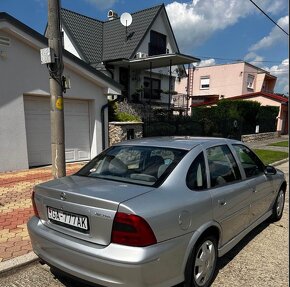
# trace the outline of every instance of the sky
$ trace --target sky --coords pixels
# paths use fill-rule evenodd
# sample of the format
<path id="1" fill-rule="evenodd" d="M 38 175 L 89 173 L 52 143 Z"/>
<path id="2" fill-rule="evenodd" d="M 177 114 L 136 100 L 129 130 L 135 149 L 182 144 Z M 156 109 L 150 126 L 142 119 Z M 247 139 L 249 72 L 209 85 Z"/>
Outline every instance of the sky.
<path id="1" fill-rule="evenodd" d="M 164 3 L 181 53 L 187 54 L 201 59 L 200 65 L 208 65 L 232 63 L 238 60 L 243 60 L 268 71 L 277 77 L 275 92 L 289 96 L 289 36 L 271 21 L 248 0 L 214 0 L 168 1 L 146 0 L 141 1 L 129 0 L 61 0 L 62 7 L 99 20 L 107 21 L 107 12 L 111 9 L 117 12 L 119 16 L 125 12 L 133 13 L 140 10 Z M 47 0 L 0 0 L 0 12 L 6 12 L 30 27 L 43 34 L 47 23 Z M 288 0 L 253 0 L 268 16 L 289 34 L 289 11 Z"/>

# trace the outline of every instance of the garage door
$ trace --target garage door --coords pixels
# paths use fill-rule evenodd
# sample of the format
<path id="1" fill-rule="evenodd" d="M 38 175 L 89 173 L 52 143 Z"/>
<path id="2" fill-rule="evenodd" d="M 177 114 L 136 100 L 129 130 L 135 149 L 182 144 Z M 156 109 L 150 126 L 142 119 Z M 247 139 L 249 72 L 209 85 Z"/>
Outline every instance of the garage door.
<path id="1" fill-rule="evenodd" d="M 50 98 L 30 97 L 25 97 L 24 99 L 25 117 L 28 151 L 29 166 L 36 166 L 50 164 L 51 162 L 51 152 L 50 137 L 51 133 L 50 128 Z M 65 107 L 64 111 L 65 121 L 65 143 L 66 161 L 69 162 L 85 160 L 90 159 L 89 113 L 89 108 L 88 101 L 74 100 L 65 100 L 64 103 Z"/>

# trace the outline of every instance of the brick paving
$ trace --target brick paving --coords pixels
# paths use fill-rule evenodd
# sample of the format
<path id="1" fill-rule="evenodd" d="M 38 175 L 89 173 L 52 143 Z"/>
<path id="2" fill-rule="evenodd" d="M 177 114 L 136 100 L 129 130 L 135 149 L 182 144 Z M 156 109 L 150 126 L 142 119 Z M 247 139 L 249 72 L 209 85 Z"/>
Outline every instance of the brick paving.
<path id="1" fill-rule="evenodd" d="M 2 262 L 29 253 L 32 249 L 26 225 L 29 218 L 33 215 L 33 211 L 31 201 L 31 197 L 33 186 L 40 183 L 52 179 L 51 167 L 42 167 L 28 170 L 0 173 L 0 262 Z M 73 174 L 83 166 L 83 163 L 76 163 L 72 164 L 67 164 L 67 175 Z"/>

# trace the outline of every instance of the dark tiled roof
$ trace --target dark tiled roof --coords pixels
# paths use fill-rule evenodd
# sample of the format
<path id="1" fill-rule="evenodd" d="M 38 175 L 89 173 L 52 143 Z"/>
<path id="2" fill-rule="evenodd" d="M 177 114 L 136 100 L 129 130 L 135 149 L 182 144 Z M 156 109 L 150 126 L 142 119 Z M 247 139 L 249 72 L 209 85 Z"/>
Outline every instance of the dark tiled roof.
<path id="1" fill-rule="evenodd" d="M 127 35 L 133 33 L 132 37 L 126 42 L 126 29 L 120 22 L 120 18 L 104 22 L 91 18 L 82 15 L 65 9 L 61 9 L 61 14 L 64 27 L 72 38 L 82 56 L 87 63 L 98 63 L 107 60 L 111 60 L 119 58 L 132 58 L 137 51 L 138 46 L 153 23 L 159 12 L 165 5 L 159 5 L 132 14 L 133 22 L 128 28 Z"/>
<path id="2" fill-rule="evenodd" d="M 110 60 L 120 58 L 132 58 L 137 51 L 135 51 L 141 41 L 150 27 L 153 22 L 153 20 L 157 17 L 158 13 L 162 7 L 162 4 L 148 9 L 137 12 L 132 14 L 132 24 L 128 28 L 127 35 L 134 33 L 130 39 L 126 42 L 126 29 L 120 22 L 119 18 L 114 20 L 108 21 L 104 23 L 104 33 L 103 60 Z"/>
<path id="3" fill-rule="evenodd" d="M 62 23 L 65 29 L 68 29 L 69 33 L 73 40 L 76 45 L 78 51 L 87 63 L 91 64 L 98 63 L 102 61 L 103 34 L 103 22 L 85 16 L 65 9 L 61 9 Z"/>

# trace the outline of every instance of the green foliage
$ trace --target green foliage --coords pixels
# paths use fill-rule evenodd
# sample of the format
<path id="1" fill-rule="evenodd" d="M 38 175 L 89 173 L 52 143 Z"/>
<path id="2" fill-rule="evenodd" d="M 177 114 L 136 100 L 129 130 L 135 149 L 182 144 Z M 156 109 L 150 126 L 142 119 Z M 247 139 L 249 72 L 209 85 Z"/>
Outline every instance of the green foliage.
<path id="1" fill-rule="evenodd" d="M 277 125 L 276 119 L 278 115 L 279 111 L 279 108 L 274 106 L 264 106 L 260 107 L 257 117 L 257 122 L 259 125 L 259 131 L 262 132 L 274 131 L 276 128 L 276 123 Z"/>
<path id="2" fill-rule="evenodd" d="M 141 121 L 140 117 L 133 115 L 123 112 L 117 112 L 115 116 L 115 121 L 124 122 L 141 122 Z"/>
<path id="3" fill-rule="evenodd" d="M 141 122 L 141 119 L 135 111 L 131 109 L 129 105 L 125 104 L 119 105 L 116 101 L 113 101 L 109 102 L 108 112 L 109 114 L 109 121 L 129 122 Z"/>

